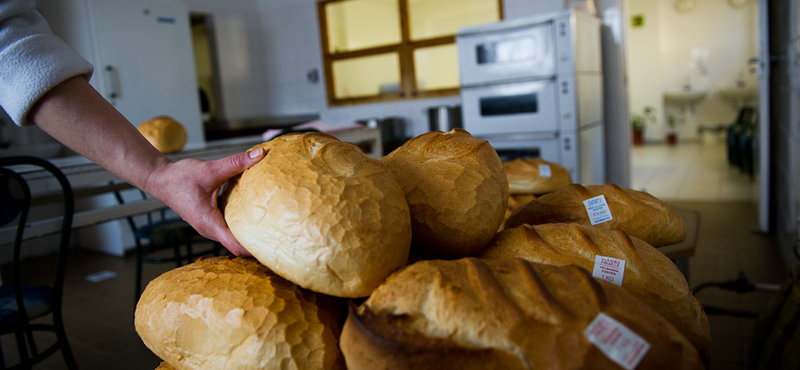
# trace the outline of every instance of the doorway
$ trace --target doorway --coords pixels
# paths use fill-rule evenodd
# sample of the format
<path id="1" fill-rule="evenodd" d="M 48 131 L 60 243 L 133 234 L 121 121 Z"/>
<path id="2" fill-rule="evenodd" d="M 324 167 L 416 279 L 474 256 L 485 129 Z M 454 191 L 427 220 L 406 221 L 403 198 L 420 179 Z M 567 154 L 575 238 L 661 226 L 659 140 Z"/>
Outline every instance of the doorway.
<path id="1" fill-rule="evenodd" d="M 748 109 L 758 110 L 759 78 L 757 69 L 750 63 L 759 53 L 759 10 L 757 1 L 729 1 L 695 2 L 668 0 L 626 0 L 627 61 L 630 115 L 643 123 L 645 144 L 632 146 L 630 159 L 631 167 L 631 188 L 646 191 L 662 199 L 684 201 L 758 201 L 757 156 L 757 114 L 745 115 L 750 120 L 742 123 L 745 127 L 734 133 L 728 132 Z M 740 144 L 732 148 L 729 133 Z"/>
<path id="2" fill-rule="evenodd" d="M 194 13 L 190 14 L 191 33 L 193 46 L 198 92 L 203 122 L 205 128 L 224 118 L 222 100 L 222 93 L 219 75 L 217 52 L 215 40 L 213 17 L 209 14 Z"/>

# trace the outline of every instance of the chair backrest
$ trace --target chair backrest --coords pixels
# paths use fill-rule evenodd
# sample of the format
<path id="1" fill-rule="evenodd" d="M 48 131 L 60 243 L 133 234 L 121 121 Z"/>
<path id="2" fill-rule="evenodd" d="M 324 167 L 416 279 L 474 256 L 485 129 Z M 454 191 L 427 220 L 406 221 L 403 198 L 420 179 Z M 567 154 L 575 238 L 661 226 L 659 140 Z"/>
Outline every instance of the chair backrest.
<path id="1" fill-rule="evenodd" d="M 53 290 L 52 304 L 60 306 L 62 299 L 63 284 L 65 273 L 67 252 L 69 247 L 74 209 L 74 198 L 72 189 L 66 176 L 53 164 L 40 158 L 27 156 L 0 157 L 0 181 L 3 185 L 0 189 L 0 214 L 4 215 L 3 223 L 11 223 L 16 217 L 16 231 L 13 247 L 13 260 L 12 280 L 19 309 L 24 310 L 24 304 L 22 304 L 21 275 L 20 263 L 22 258 L 22 243 L 31 205 L 31 190 L 23 174 L 31 171 L 30 166 L 38 167 L 37 170 L 43 170 L 52 175 L 59 185 L 63 204 L 63 214 L 54 274 L 51 286 Z"/>

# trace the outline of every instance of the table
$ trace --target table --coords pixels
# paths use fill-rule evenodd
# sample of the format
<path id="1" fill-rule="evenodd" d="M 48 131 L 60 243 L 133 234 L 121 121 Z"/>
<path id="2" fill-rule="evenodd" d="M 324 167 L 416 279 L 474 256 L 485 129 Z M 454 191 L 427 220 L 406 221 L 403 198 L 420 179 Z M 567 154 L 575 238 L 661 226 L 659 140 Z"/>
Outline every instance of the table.
<path id="1" fill-rule="evenodd" d="M 72 187 L 76 200 L 100 196 L 118 191 L 133 188 L 129 184 L 121 182 L 116 176 L 84 157 L 77 156 L 49 160 L 66 175 Z M 148 199 L 140 201 L 99 208 L 95 208 L 76 212 L 73 218 L 73 230 L 98 225 L 106 222 L 125 218 L 166 208 L 162 202 L 156 199 Z M 167 155 L 174 160 L 193 158 L 204 160 L 215 160 L 234 154 L 243 152 L 262 141 L 259 135 L 239 138 L 215 141 L 193 146 L 189 146 L 180 152 Z M 45 171 L 33 166 L 19 166 L 18 170 L 28 182 L 33 196 L 32 205 L 36 206 L 59 201 L 59 195 L 54 193 L 59 188 L 55 179 Z M 375 159 L 380 159 L 382 155 L 382 146 L 380 128 L 366 128 L 357 130 L 341 131 L 329 133 L 343 141 L 350 142 L 371 150 L 365 154 Z M 61 216 L 27 222 L 24 239 L 28 240 L 58 233 L 61 225 Z M 13 243 L 15 227 L 9 226 L 0 229 L 0 246 Z"/>

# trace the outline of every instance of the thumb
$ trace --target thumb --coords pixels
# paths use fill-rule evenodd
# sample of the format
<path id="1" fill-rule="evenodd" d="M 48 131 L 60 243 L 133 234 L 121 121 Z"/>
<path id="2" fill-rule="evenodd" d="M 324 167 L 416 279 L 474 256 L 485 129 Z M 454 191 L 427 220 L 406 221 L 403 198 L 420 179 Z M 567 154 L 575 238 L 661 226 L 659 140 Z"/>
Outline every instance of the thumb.
<path id="1" fill-rule="evenodd" d="M 248 168 L 258 163 L 265 155 L 265 151 L 262 147 L 258 147 L 247 152 L 235 154 L 228 157 L 217 160 L 213 162 L 218 178 L 227 179 L 239 174 Z"/>

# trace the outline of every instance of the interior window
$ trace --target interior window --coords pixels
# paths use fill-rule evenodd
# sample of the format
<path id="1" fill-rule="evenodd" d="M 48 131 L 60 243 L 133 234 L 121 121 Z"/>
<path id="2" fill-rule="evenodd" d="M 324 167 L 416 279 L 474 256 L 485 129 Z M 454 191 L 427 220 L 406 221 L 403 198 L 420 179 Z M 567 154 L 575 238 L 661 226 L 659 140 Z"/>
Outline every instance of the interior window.
<path id="1" fill-rule="evenodd" d="M 326 88 L 329 105 L 339 105 L 455 95 L 459 92 L 459 73 L 455 36 L 459 28 L 472 25 L 494 22 L 502 19 L 502 0 L 320 0 L 318 4 L 323 59 L 325 71 Z"/>

